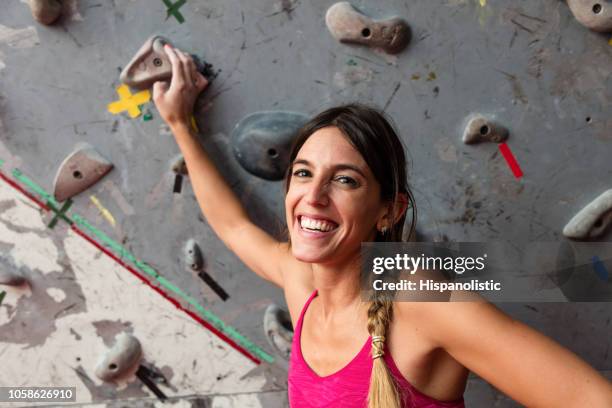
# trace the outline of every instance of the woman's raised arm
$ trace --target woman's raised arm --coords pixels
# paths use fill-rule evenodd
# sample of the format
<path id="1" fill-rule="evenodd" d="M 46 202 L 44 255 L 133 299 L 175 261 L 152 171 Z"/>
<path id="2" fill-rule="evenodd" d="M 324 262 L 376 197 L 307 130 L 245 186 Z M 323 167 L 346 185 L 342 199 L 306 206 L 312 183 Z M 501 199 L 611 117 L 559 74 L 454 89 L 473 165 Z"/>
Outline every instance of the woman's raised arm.
<path id="1" fill-rule="evenodd" d="M 202 74 L 198 72 L 192 58 L 181 51 L 166 45 L 165 50 L 172 64 L 172 79 L 170 83 L 156 82 L 153 87 L 153 99 L 161 116 L 170 127 L 183 154 L 194 191 L 200 207 L 209 224 L 221 240 L 251 269 L 261 277 L 283 288 L 282 271 L 283 259 L 287 257 L 287 245 L 279 242 L 251 222 L 243 207 L 234 193 L 228 185 L 203 148 L 191 128 L 191 118 L 194 104 L 199 93 L 205 89 L 208 83 Z"/>

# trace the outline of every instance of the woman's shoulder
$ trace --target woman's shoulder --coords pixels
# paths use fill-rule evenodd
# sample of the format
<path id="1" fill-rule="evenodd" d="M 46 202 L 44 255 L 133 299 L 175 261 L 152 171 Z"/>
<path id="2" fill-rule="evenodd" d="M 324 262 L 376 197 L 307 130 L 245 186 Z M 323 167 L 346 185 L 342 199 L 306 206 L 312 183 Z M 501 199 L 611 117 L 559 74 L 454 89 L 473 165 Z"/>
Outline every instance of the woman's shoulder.
<path id="1" fill-rule="evenodd" d="M 400 331 L 406 333 L 416 331 L 421 335 L 437 346 L 441 346 L 447 339 L 450 327 L 455 325 L 458 321 L 476 328 L 480 324 L 487 324 L 486 319 L 502 319 L 506 317 L 496 307 L 477 294 L 465 291 L 452 291 L 448 301 L 393 301 L 393 319 L 394 323 Z M 497 313 L 480 313 L 484 310 L 496 309 Z"/>

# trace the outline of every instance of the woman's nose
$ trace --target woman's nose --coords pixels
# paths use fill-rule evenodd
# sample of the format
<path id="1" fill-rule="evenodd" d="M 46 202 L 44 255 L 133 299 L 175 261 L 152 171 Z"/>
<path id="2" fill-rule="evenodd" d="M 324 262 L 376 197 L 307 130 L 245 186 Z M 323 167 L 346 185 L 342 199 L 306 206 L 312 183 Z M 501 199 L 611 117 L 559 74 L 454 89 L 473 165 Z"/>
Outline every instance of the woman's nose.
<path id="1" fill-rule="evenodd" d="M 306 200 L 308 204 L 315 206 L 322 206 L 327 205 L 329 201 L 328 192 L 328 183 L 321 181 L 314 181 L 309 184 L 307 193 L 306 194 Z"/>

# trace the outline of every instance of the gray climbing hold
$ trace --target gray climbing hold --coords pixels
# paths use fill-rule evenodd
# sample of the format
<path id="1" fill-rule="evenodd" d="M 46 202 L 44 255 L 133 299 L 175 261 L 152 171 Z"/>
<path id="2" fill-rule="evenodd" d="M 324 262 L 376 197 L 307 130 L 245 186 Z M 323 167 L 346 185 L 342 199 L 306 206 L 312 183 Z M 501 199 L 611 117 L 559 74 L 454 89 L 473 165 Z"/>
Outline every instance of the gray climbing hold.
<path id="1" fill-rule="evenodd" d="M 468 117 L 466 126 L 465 126 L 462 139 L 465 144 L 472 144 L 482 142 L 491 142 L 500 143 L 507 139 L 509 134 L 507 129 L 491 119 L 479 114 L 475 114 Z"/>
<path id="2" fill-rule="evenodd" d="M 4 267 L 0 266 L 0 285 L 15 286 L 19 286 L 26 282 L 26 278 L 21 275 L 11 271 L 4 269 Z"/>
<path id="3" fill-rule="evenodd" d="M 293 336 L 293 329 L 289 313 L 274 304 L 270 304 L 267 308 L 264 314 L 264 328 L 266 337 L 271 346 L 279 353 L 279 355 L 288 360 L 290 356 Z"/>
<path id="4" fill-rule="evenodd" d="M 281 111 L 265 111 L 250 114 L 241 120 L 233 130 L 231 139 L 235 156 L 242 167 L 253 175 L 269 180 L 279 180 L 283 178 L 289 164 L 289 157 L 291 146 L 300 128 L 310 119 L 301 113 Z"/>
<path id="5" fill-rule="evenodd" d="M 62 12 L 62 6 L 60 0 L 28 0 L 28 4 L 31 10 L 32 16 L 39 22 L 46 25 L 52 24 L 54 22 L 59 18 Z"/>
<path id="6" fill-rule="evenodd" d="M 57 201 L 63 201 L 85 190 L 93 185 L 108 173 L 113 168 L 113 164 L 106 159 L 91 146 L 87 144 L 78 144 L 75 149 L 61 164 L 54 182 L 54 196 Z"/>
<path id="7" fill-rule="evenodd" d="M 124 332 L 118 335 L 115 339 L 115 344 L 102 358 L 95 369 L 96 376 L 105 381 L 110 381 L 123 375 L 131 371 L 139 362 L 142 356 L 142 350 L 141 345 L 137 338 Z"/>
<path id="8" fill-rule="evenodd" d="M 328 10 L 325 18 L 327 26 L 332 35 L 339 41 L 343 43 L 353 43 L 365 45 L 376 48 L 380 48 L 390 54 L 396 54 L 402 51 L 409 43 L 411 36 L 411 32 L 407 23 L 402 19 L 398 17 L 382 20 L 374 20 L 357 11 L 349 2 L 338 2 L 331 6 Z"/>
<path id="9" fill-rule="evenodd" d="M 563 229 L 564 236 L 574 239 L 589 239 L 596 238 L 602 235 L 612 222 L 612 188 L 602 194 L 586 206 L 573 217 Z"/>
<path id="10" fill-rule="evenodd" d="M 185 262 L 189 267 L 192 271 L 198 271 L 202 270 L 204 262 L 203 257 L 201 250 L 199 246 L 194 239 L 189 239 L 185 245 L 184 252 Z"/>
<path id="11" fill-rule="evenodd" d="M 170 61 L 164 49 L 164 45 L 168 44 L 172 45 L 169 40 L 161 36 L 155 35 L 147 40 L 123 70 L 120 75 L 121 82 L 135 89 L 146 89 L 151 87 L 156 81 L 167 81 L 171 79 L 172 75 L 172 69 Z M 212 65 L 202 61 L 197 56 L 192 55 L 197 70 L 210 80 L 218 75 L 212 70 Z"/>
<path id="12" fill-rule="evenodd" d="M 567 0 L 568 5 L 575 18 L 583 25 L 594 31 L 601 32 L 608 32 L 612 31 L 612 3 L 608 0 Z"/>

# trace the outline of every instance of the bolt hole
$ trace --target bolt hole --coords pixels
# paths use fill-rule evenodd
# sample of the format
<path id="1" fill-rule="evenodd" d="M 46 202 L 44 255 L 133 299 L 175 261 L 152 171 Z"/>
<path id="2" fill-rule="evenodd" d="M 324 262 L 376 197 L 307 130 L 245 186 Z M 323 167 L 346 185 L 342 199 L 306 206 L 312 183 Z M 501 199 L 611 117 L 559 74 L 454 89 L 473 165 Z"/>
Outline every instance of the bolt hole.
<path id="1" fill-rule="evenodd" d="M 278 153 L 275 148 L 272 148 L 268 149 L 267 153 L 271 158 L 275 158 L 278 157 Z"/>
<path id="2" fill-rule="evenodd" d="M 598 3 L 594 5 L 592 9 L 593 13 L 598 14 L 602 11 L 602 7 L 601 4 Z"/>
<path id="3" fill-rule="evenodd" d="M 114 363 L 112 363 L 109 365 L 109 369 L 114 371 L 115 370 L 117 369 L 117 365 Z"/>
<path id="4" fill-rule="evenodd" d="M 77 170 L 76 169 L 73 173 L 73 177 L 77 179 L 82 179 L 83 176 L 81 172 Z"/>
<path id="5" fill-rule="evenodd" d="M 362 29 L 361 33 L 364 38 L 366 38 L 370 37 L 371 33 L 371 31 L 370 29 L 366 27 L 367 28 Z"/>
<path id="6" fill-rule="evenodd" d="M 486 125 L 484 125 L 480 127 L 480 134 L 482 135 L 486 135 L 488 134 L 490 130 L 488 126 Z"/>
<path id="7" fill-rule="evenodd" d="M 153 65 L 158 67 L 162 66 L 163 63 L 161 59 L 159 58 L 154 58 L 153 61 Z"/>
<path id="8" fill-rule="evenodd" d="M 592 122 L 592 118 L 589 116 L 587 116 L 585 120 L 586 120 L 587 123 L 591 123 Z"/>
<path id="9" fill-rule="evenodd" d="M 76 357 L 76 361 L 81 361 L 81 358 L 80 357 Z"/>

